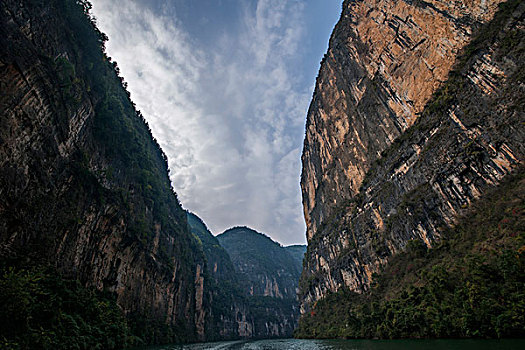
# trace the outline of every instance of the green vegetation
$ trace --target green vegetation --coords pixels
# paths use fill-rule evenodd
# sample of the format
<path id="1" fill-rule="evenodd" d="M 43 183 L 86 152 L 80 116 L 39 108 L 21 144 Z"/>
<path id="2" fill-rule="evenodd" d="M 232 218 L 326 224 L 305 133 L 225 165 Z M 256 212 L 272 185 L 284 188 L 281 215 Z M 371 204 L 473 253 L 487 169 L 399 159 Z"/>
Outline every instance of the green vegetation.
<path id="1" fill-rule="evenodd" d="M 229 256 L 225 249 L 221 246 L 217 238 L 213 236 L 201 219 L 192 213 L 188 212 L 187 214 L 188 222 L 191 231 L 199 243 L 200 241 L 200 249 L 202 249 L 207 261 L 208 268 L 213 271 L 212 276 L 223 281 L 227 280 L 236 281 L 234 268 Z"/>
<path id="2" fill-rule="evenodd" d="M 218 240 L 222 246 L 229 254 L 233 264 L 239 274 L 239 279 L 243 279 L 243 287 L 246 293 L 250 293 L 250 287 L 253 286 L 255 294 L 263 294 L 265 287 L 265 278 L 274 279 L 284 297 L 293 299 L 296 297 L 295 290 L 301 271 L 301 263 L 297 260 L 283 247 L 266 236 L 251 229 L 246 227 L 234 227 L 217 236 Z M 286 288 L 287 293 L 283 292 Z"/>
<path id="3" fill-rule="evenodd" d="M 419 241 L 409 242 L 406 251 L 392 258 L 386 268 L 374 278 L 374 283 L 369 293 L 359 295 L 345 290 L 329 295 L 315 304 L 310 313 L 302 318 L 294 336 L 308 338 L 394 338 L 417 337 L 481 337 L 486 338 L 523 337 L 525 332 L 525 170 L 517 173 L 473 206 L 472 211 L 455 226 L 444 233 L 444 238 L 437 247 L 429 250 Z"/>
<path id="4" fill-rule="evenodd" d="M 294 315 L 298 310 L 297 300 L 288 298 L 284 299 L 266 296 L 250 296 L 245 298 L 245 302 L 250 312 L 249 316 L 256 325 L 256 329 L 262 329 L 266 328 L 266 323 L 282 324 L 285 322 L 284 317 L 288 318 L 288 322 L 291 322 Z M 291 323 L 287 326 L 292 330 L 293 325 Z"/>
<path id="5" fill-rule="evenodd" d="M 436 143 L 446 139 L 447 129 L 439 126 L 445 123 L 450 123 L 448 115 L 450 109 L 461 104 L 461 109 L 456 111 L 465 125 L 483 125 L 488 128 L 492 127 L 488 122 L 490 113 L 497 108 L 493 105 L 487 105 L 487 101 L 475 96 L 475 89 L 469 88 L 470 82 L 466 75 L 476 61 L 485 54 L 493 55 L 493 60 L 503 62 L 500 66 L 505 67 L 510 58 L 515 62 L 523 62 L 525 53 L 525 43 L 522 29 L 508 28 L 509 21 L 520 4 L 521 0 L 509 0 L 498 5 L 498 10 L 493 19 L 474 32 L 471 42 L 460 53 L 453 68 L 447 79 L 433 95 L 420 116 L 411 127 L 394 140 L 392 144 L 382 152 L 380 157 L 372 163 L 364 178 L 359 191 L 360 195 L 365 193 L 374 184 L 383 179 L 383 174 L 393 170 L 399 158 L 400 150 L 405 149 L 408 144 L 421 144 L 430 130 L 437 128 L 437 132 L 426 145 L 418 159 L 422 159 L 436 150 Z M 497 103 L 518 114 L 525 109 L 525 103 L 520 95 L 522 89 L 514 88 L 525 81 L 525 65 L 520 65 L 514 73 L 510 75 Z M 480 155 L 478 147 L 475 142 L 466 150 L 469 160 L 476 161 Z M 504 113 L 510 116 L 514 120 L 498 120 L 500 129 L 506 128 L 516 123 L 511 113 Z M 490 46 L 495 48 L 494 52 L 489 51 Z M 498 113 L 504 114 L 500 109 Z"/>
<path id="6" fill-rule="evenodd" d="M 171 276 L 174 267 L 171 258 L 175 256 L 182 262 L 178 276 L 193 276 L 191 268 L 196 260 L 203 259 L 199 252 L 197 240 L 191 239 L 186 226 L 186 216 L 169 181 L 167 158 L 154 138 L 148 125 L 141 113 L 137 111 L 116 64 L 105 53 L 106 36 L 97 29 L 94 19 L 90 14 L 91 4 L 87 1 L 55 0 L 57 8 L 62 10 L 67 25 L 64 29 L 71 49 L 69 60 L 76 63 L 73 69 L 62 58 L 63 75 L 71 77 L 85 89 L 94 103 L 95 114 L 91 131 L 95 146 L 84 151 L 90 155 L 84 159 L 101 157 L 108 166 L 94 173 L 88 161 L 73 164 L 94 181 L 78 183 L 77 191 L 98 192 L 99 202 L 113 204 L 121 210 L 127 227 L 123 245 L 139 244 L 146 250 L 151 249 L 156 231 L 160 228 L 165 234 L 175 238 L 175 245 L 161 240 L 156 255 L 159 270 Z M 148 310 L 138 311 L 127 316 L 131 333 L 138 335 L 145 343 L 186 342 L 195 340 L 193 325 L 181 312 L 174 325 L 167 325 L 164 316 L 149 314 Z M 192 296 L 192 286 L 185 286 L 190 289 L 182 292 Z"/>
<path id="7" fill-rule="evenodd" d="M 83 287 L 78 281 L 62 279 L 51 269 L 35 268 L 23 269 L 12 267 L 0 268 L 0 304 L 2 308 L 0 315 L 0 348 L 5 349 L 119 349 L 132 345 L 139 340 L 131 336 L 126 320 L 113 295 L 106 293 L 99 293 Z"/>
<path id="8" fill-rule="evenodd" d="M 251 266 L 258 272 L 272 274 L 283 268 L 297 276 L 300 271 L 299 266 L 288 252 L 280 245 L 264 234 L 255 231 L 247 227 L 234 227 L 217 236 L 220 243 L 229 254 L 234 264 L 237 262 Z"/>
<path id="9" fill-rule="evenodd" d="M 199 247 L 205 255 L 206 264 L 206 268 L 204 272 L 206 289 L 210 291 L 212 301 L 211 304 L 211 314 L 206 331 L 208 340 L 219 340 L 230 337 L 234 338 L 235 334 L 222 334 L 228 321 L 233 322 L 236 318 L 233 307 L 237 304 L 240 305 L 244 304 L 244 298 L 232 263 L 228 254 L 220 244 L 216 237 L 214 237 L 200 218 L 193 213 L 187 212 L 188 223 L 191 231 L 195 238 L 200 243 Z"/>
<path id="10" fill-rule="evenodd" d="M 59 82 L 61 86 L 71 81 L 76 81 L 83 86 L 96 102 L 93 135 L 97 143 L 96 153 L 101 153 L 112 166 L 110 168 L 101 170 L 97 177 L 110 181 L 119 196 L 123 195 L 130 203 L 138 214 L 151 211 L 155 221 L 163 227 L 172 227 L 173 231 L 180 231 L 174 222 L 184 223 L 186 219 L 168 177 L 167 157 L 151 134 L 151 130 L 140 112 L 136 110 L 128 92 L 125 88 L 126 84 L 120 76 L 118 66 L 105 54 L 105 42 L 108 38 L 97 29 L 94 19 L 90 15 L 91 4 L 87 1 L 55 0 L 57 7 L 63 11 L 68 26 L 64 28 L 72 51 L 68 60 L 62 57 L 57 60 Z M 155 232 L 151 226 L 151 218 L 146 218 L 143 214 L 134 216 L 131 231 L 144 243 L 148 242 L 150 232 Z M 114 169 L 127 169 L 116 173 Z M 70 62 L 76 62 L 76 67 Z"/>

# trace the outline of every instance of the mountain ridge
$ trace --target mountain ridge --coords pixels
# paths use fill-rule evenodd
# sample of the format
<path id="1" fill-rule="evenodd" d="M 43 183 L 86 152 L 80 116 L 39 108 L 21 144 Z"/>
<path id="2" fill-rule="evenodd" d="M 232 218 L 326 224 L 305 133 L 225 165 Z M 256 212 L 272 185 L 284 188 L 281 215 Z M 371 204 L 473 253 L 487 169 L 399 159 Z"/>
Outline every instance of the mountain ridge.
<path id="1" fill-rule="evenodd" d="M 238 272 L 245 276 L 245 280 L 250 282 L 245 287 L 247 292 L 252 295 L 259 295 L 276 297 L 281 298 L 295 298 L 297 285 L 293 282 L 298 280 L 300 273 L 300 269 L 296 269 L 295 259 L 278 243 L 267 236 L 247 227 L 240 226 L 225 231 L 217 236 L 217 238 L 221 244 L 229 253 Z M 284 269 L 284 266 L 289 266 L 294 269 Z M 250 236 L 250 240 L 245 240 L 246 235 Z"/>
<path id="2" fill-rule="evenodd" d="M 62 348 L 70 345 L 77 348 L 120 348 L 140 344 L 290 336 L 298 318 L 297 301 L 261 295 L 248 296 L 239 292 L 238 277 L 227 253 L 198 217 L 187 214 L 179 202 L 168 175 L 167 158 L 152 134 L 146 121 L 131 99 L 117 64 L 105 52 L 106 35 L 97 29 L 89 1 L 62 0 L 38 1 L 5 0 L 0 3 L 0 170 L 0 297 L 2 310 L 0 318 L 0 339 L 10 347 Z"/>
<path id="3" fill-rule="evenodd" d="M 274 263 L 277 254 L 288 254 L 286 249 L 266 235 L 244 226 L 234 227 L 214 237 L 202 221 L 194 214 L 188 212 L 188 220 L 193 231 L 201 239 L 207 262 L 209 274 L 213 276 L 213 286 L 209 289 L 213 295 L 212 316 L 221 339 L 290 337 L 298 321 L 299 310 L 296 292 L 298 285 L 299 273 L 302 263 L 290 255 L 287 259 L 278 258 Z M 281 284 L 287 277 L 291 277 L 291 281 L 285 281 L 292 285 L 293 293 L 286 293 Z M 234 306 L 214 309 L 214 305 Z M 260 248 L 261 242 L 265 248 Z M 227 273 L 221 272 L 226 269 Z"/>

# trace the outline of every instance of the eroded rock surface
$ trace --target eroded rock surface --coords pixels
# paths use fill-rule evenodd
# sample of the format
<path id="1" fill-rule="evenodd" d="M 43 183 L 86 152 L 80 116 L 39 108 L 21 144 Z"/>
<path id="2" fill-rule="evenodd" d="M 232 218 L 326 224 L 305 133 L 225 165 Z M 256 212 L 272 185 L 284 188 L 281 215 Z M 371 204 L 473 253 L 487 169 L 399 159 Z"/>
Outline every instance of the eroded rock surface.
<path id="1" fill-rule="evenodd" d="M 301 181 L 309 247 L 301 284 L 304 312 L 311 303 L 344 286 L 358 292 L 368 290 L 374 272 L 411 239 L 422 239 L 429 247 L 439 238 L 440 226 L 452 224 L 457 215 L 490 186 L 495 185 L 523 160 L 523 94 L 521 41 L 515 38 L 523 35 L 523 4 L 514 3 L 499 25 L 504 30 L 480 46 L 465 54 L 458 73 L 449 77 L 458 55 L 476 32 L 492 19 L 501 1 L 406 1 L 345 1 L 341 18 L 332 35 L 328 52 L 323 60 L 308 115 L 303 155 L 303 171 Z M 442 93 L 427 104 L 436 91 L 447 84 Z M 508 48 L 505 40 L 515 41 Z"/>
<path id="2" fill-rule="evenodd" d="M 153 138 L 146 123 L 135 110 L 111 61 L 101 52 L 104 36 L 95 30 L 75 1 L 25 1 L 8 0 L 0 2 L 0 199 L 0 258 L 53 265 L 64 277 L 80 280 L 85 286 L 116 293 L 118 303 L 129 317 L 157 322 L 171 328 L 177 340 L 203 340 L 206 310 L 203 275 L 204 258 L 188 231 L 186 217 L 170 185 L 165 156 Z"/>

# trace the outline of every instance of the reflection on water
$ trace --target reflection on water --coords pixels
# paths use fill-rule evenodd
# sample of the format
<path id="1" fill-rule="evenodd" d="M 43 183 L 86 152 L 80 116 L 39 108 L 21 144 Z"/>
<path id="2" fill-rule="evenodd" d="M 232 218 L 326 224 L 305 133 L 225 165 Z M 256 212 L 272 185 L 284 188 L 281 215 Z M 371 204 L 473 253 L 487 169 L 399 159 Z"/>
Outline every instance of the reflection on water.
<path id="1" fill-rule="evenodd" d="M 289 339 L 280 339 L 276 340 L 240 341 L 208 343 L 185 345 L 169 345 L 157 347 L 149 347 L 137 349 L 138 350 L 279 350 L 284 349 L 297 350 L 301 349 L 308 350 L 515 350 L 521 350 L 525 349 L 525 339 L 515 340 L 510 339 L 504 340 L 390 340 L 386 341 L 370 340 L 311 340 Z"/>

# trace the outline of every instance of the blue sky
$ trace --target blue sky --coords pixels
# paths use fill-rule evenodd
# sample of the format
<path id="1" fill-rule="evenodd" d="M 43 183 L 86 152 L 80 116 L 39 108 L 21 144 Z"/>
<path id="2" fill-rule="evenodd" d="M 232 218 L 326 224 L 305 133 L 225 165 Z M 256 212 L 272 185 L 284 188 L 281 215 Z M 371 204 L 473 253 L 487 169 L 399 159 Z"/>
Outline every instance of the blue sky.
<path id="1" fill-rule="evenodd" d="M 218 234 L 233 226 L 246 225 L 266 234 L 284 245 L 305 243 L 305 228 L 299 183 L 305 120 L 321 58 L 326 51 L 330 34 L 340 14 L 342 0 L 118 0 L 91 0 L 99 28 L 108 35 L 107 52 L 118 64 L 134 101 L 142 112 L 168 158 L 171 181 L 183 205 L 203 219 L 213 233 Z"/>

